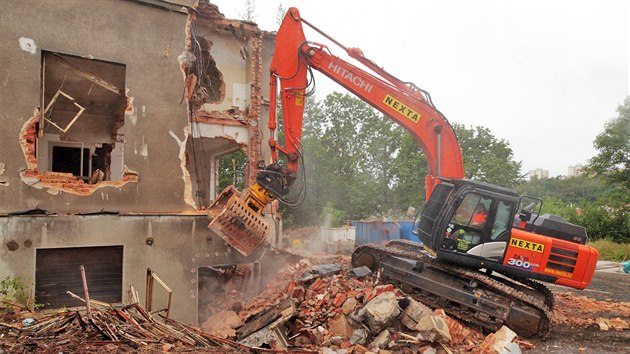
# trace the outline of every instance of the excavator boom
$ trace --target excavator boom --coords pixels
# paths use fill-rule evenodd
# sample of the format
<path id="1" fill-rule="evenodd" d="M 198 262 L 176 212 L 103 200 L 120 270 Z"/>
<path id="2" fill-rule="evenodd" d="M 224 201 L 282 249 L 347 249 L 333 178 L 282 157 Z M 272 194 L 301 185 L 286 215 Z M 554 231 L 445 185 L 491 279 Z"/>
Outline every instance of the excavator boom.
<path id="1" fill-rule="evenodd" d="M 305 23 L 336 43 L 339 43 L 301 18 L 296 8 L 290 8 L 276 36 L 276 49 L 270 69 L 271 102 L 274 102 L 277 83 L 279 81 L 283 112 L 286 142 L 286 148 L 281 148 L 275 140 L 270 140 L 273 162 L 277 161 L 276 149 L 282 151 L 288 158 L 287 166 L 289 170 L 297 171 L 297 163 L 291 159 L 298 154 L 309 67 L 318 70 L 386 115 L 409 131 L 421 146 L 428 162 L 428 174 L 425 182 L 427 200 L 440 178 L 459 179 L 464 178 L 463 162 L 460 148 L 455 134 L 447 119 L 432 105 L 429 94 L 410 83 L 404 83 L 365 57 L 360 49 L 341 46 L 349 55 L 365 65 L 372 73 L 362 69 L 332 54 L 325 45 L 305 41 L 302 23 Z M 275 107 L 270 110 L 269 127 L 273 138 L 276 128 Z"/>

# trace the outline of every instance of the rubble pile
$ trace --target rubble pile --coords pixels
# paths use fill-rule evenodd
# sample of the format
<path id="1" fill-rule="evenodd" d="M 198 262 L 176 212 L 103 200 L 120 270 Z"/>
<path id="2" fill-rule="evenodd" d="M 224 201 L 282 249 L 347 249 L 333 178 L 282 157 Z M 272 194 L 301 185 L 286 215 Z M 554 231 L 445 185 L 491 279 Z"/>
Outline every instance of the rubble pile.
<path id="1" fill-rule="evenodd" d="M 161 315 L 152 314 L 140 305 L 136 293 L 129 291 L 133 304 L 121 306 L 90 300 L 91 306 L 51 313 L 26 313 L 16 317 L 9 323 L 0 323 L 0 353 L 33 350 L 40 352 L 138 352 L 183 352 L 250 353 L 275 352 L 343 354 L 362 353 L 459 353 L 463 352 L 484 353 L 520 353 L 521 347 L 531 348 L 531 344 L 519 341 L 513 331 L 506 327 L 486 337 L 475 329 L 466 327 L 440 309 L 432 310 L 393 285 L 380 283 L 379 278 L 366 267 L 350 268 L 349 257 L 338 256 L 325 258 L 333 263 L 321 264 L 322 258 L 303 259 L 282 267 L 268 285 L 259 295 L 240 306 L 218 311 L 204 322 L 201 329 L 191 327 Z M 75 298 L 85 301 L 72 293 Z"/>
<path id="2" fill-rule="evenodd" d="M 626 302 L 613 302 L 601 301 L 590 299 L 584 296 L 579 296 L 569 293 L 559 293 L 555 295 L 556 304 L 553 317 L 553 323 L 580 327 L 597 326 L 603 331 L 612 330 L 617 330 L 621 331 L 630 329 L 630 303 Z"/>
<path id="3" fill-rule="evenodd" d="M 488 337 L 448 316 L 441 309 L 433 310 L 410 297 L 391 284 L 380 284 L 376 276 L 366 267 L 350 269 L 348 260 L 341 257 L 341 264 L 315 265 L 301 274 L 297 272 L 309 264 L 303 261 L 288 268 L 280 277 L 280 284 L 272 282 L 263 293 L 250 303 L 246 304 L 240 313 L 226 311 L 216 315 L 206 321 L 205 330 L 214 335 L 234 340 L 249 347 L 282 350 L 312 350 L 330 354 L 337 353 L 453 353 L 457 352 L 498 353 L 508 350 L 512 353 L 520 353 L 519 342 L 514 333 L 506 327 Z M 261 310 L 254 314 L 253 309 Z M 210 323 L 218 324 L 211 328 Z"/>
<path id="4" fill-rule="evenodd" d="M 67 310 L 40 316 L 28 317 L 20 324 L 0 323 L 0 352 L 21 352 L 26 349 L 39 352 L 102 352 L 106 351 L 125 352 L 134 352 L 139 350 L 167 352 L 171 351 L 237 352 L 250 352 L 250 348 L 200 331 L 170 319 L 156 318 L 137 303 L 120 307 L 110 305 L 95 301 L 90 308 L 83 310 Z"/>

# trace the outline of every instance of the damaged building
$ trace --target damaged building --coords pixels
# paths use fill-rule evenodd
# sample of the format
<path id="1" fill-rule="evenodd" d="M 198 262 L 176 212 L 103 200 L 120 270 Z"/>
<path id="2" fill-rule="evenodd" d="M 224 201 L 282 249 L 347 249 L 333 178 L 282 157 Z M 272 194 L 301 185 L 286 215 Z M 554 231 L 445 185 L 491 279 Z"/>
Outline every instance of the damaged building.
<path id="1" fill-rule="evenodd" d="M 81 289 L 80 266 L 84 264 L 92 298 L 113 303 L 129 302 L 128 288 L 133 285 L 144 299 L 148 267 L 173 291 L 170 316 L 177 320 L 196 325 L 199 305 L 199 274 L 228 265 L 243 264 L 258 272 L 260 253 L 244 258 L 207 230 L 210 219 L 205 210 L 225 185 L 221 181 L 241 181 L 242 188 L 254 183 L 258 160 L 269 160 L 267 120 L 268 103 L 268 68 L 272 55 L 274 34 L 260 30 L 254 23 L 228 19 L 208 0 L 107 0 L 84 3 L 27 1 L 0 3 L 0 83 L 0 278 L 20 277 L 30 285 L 36 302 L 50 308 L 79 305 L 65 292 Z M 153 308 L 167 305 L 167 293 L 156 288 Z M 273 241 L 277 238 L 279 222 L 271 222 Z M 219 168 L 227 157 L 226 168 Z"/>

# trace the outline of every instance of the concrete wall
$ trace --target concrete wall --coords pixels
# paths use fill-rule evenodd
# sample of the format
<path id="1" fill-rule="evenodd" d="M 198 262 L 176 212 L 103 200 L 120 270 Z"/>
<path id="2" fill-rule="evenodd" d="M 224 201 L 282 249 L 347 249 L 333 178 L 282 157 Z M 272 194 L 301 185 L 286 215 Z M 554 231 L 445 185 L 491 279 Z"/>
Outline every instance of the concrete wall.
<path id="1" fill-rule="evenodd" d="M 131 1 L 117 0 L 93 1 L 86 3 L 71 1 L 4 1 L 0 3 L 0 31 L 3 35 L 0 41 L 0 60 L 3 64 L 0 73 L 0 109 L 3 127 L 0 131 L 0 161 L 7 165 L 3 177 L 10 185 L 0 188 L 0 213 L 4 213 L 35 208 L 72 213 L 98 210 L 176 212 L 190 209 L 183 199 L 184 182 L 181 177 L 179 147 L 168 131 L 181 133 L 187 124 L 186 108 L 180 104 L 182 92 L 182 76 L 176 56 L 184 50 L 187 15 Z M 80 196 L 64 193 L 52 196 L 43 189 L 35 189 L 21 181 L 19 172 L 27 167 L 19 142 L 20 133 L 25 123 L 40 104 L 41 49 L 50 51 L 100 59 L 125 64 L 127 96 L 133 98 L 134 114 L 127 116 L 124 123 L 125 146 L 124 164 L 138 173 L 139 183 L 129 183 L 119 188 L 104 188 L 88 196 Z M 30 38 L 37 47 L 33 54 L 20 48 L 20 38 Z M 144 147 L 148 152 L 146 156 L 141 153 Z"/>
<path id="2" fill-rule="evenodd" d="M 58 212 L 78 213 L 87 211 L 114 210 L 122 212 L 165 212 L 170 213 L 193 212 L 199 206 L 186 197 L 186 184 L 190 182 L 182 168 L 186 168 L 181 147 L 192 131 L 186 102 L 182 101 L 185 80 L 177 57 L 187 49 L 189 16 L 185 13 L 150 5 L 146 3 L 171 4 L 165 1 L 104 0 L 85 3 L 70 1 L 45 1 L 28 0 L 17 2 L 0 2 L 0 30 L 3 35 L 0 41 L 0 110 L 3 128 L 0 132 L 0 161 L 5 167 L 0 179 L 0 214 L 36 208 Z M 99 188 L 85 187 L 81 193 L 67 193 L 66 189 L 55 186 L 51 190 L 49 181 L 41 178 L 42 171 L 36 171 L 37 161 L 31 164 L 26 153 L 35 148 L 20 140 L 32 140 L 35 135 L 27 132 L 36 122 L 36 108 L 40 106 L 42 50 L 120 63 L 126 66 L 126 93 L 128 104 L 122 129 L 124 141 L 116 144 L 116 151 L 123 154 L 124 166 L 134 174 L 123 183 L 104 185 Z M 268 70 L 253 70 L 254 65 L 263 68 L 258 53 L 250 53 L 260 44 L 273 45 L 273 36 L 264 36 L 254 24 L 247 24 L 245 32 L 235 35 L 225 28 L 225 23 L 235 23 L 238 29 L 238 21 L 199 15 L 196 22 L 204 36 L 212 45 L 210 52 L 223 79 L 226 92 L 222 101 L 203 105 L 201 110 L 222 112 L 237 107 L 245 107 L 245 112 L 235 116 L 245 129 L 234 134 L 226 133 L 221 124 L 206 124 L 217 131 L 210 136 L 231 139 L 244 139 L 252 167 L 258 159 L 268 159 L 269 150 L 262 136 L 267 119 L 266 112 L 252 97 L 267 96 Z M 269 49 L 265 49 L 265 64 L 270 60 Z M 81 118 L 83 124 L 91 117 L 87 114 Z M 212 6 L 205 5 L 205 13 L 211 12 Z M 243 58 L 243 50 L 250 55 Z M 242 138 L 244 131 L 249 138 Z M 249 180 L 253 180 L 252 169 Z"/>
<path id="3" fill-rule="evenodd" d="M 173 291 L 172 318 L 186 323 L 195 324 L 197 320 L 197 267 L 252 262 L 241 256 L 218 238 L 209 236 L 207 232 L 208 219 L 204 216 L 139 216 L 99 215 L 85 216 L 68 215 L 64 216 L 16 216 L 0 217 L 0 278 L 4 279 L 8 275 L 21 277 L 28 285 L 35 281 L 35 262 L 37 249 L 54 248 L 104 246 L 123 245 L 123 303 L 129 303 L 127 292 L 131 284 L 138 291 L 142 302 L 145 297 L 146 268 L 151 268 Z M 154 309 L 164 308 L 167 302 L 165 293 L 156 285 L 154 293 Z M 152 245 L 147 244 L 148 237 L 153 239 Z M 76 277 L 80 277 L 79 268 Z M 13 246 L 7 247 L 10 242 Z"/>

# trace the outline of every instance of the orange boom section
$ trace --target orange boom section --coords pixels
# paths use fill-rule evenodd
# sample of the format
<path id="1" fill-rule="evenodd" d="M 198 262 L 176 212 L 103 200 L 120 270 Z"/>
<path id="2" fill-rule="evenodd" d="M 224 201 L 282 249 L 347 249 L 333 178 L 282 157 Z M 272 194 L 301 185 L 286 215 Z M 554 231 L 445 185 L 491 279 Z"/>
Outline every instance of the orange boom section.
<path id="1" fill-rule="evenodd" d="M 583 289 L 587 287 L 593 277 L 598 257 L 598 251 L 592 247 L 536 234 L 518 229 L 513 229 L 507 247 L 503 265 L 543 274 L 556 278 L 555 284 L 567 286 L 579 289 Z"/>

